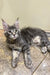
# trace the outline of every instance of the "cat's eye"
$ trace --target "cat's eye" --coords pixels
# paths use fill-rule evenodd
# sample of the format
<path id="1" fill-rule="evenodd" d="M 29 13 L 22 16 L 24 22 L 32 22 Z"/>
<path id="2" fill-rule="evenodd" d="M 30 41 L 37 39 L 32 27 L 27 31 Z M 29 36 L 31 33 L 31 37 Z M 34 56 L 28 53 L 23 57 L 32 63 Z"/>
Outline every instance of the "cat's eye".
<path id="1" fill-rule="evenodd" d="M 17 33 L 18 33 L 17 29 L 16 32 Z"/>
<path id="2" fill-rule="evenodd" d="M 16 32 L 18 31 L 16 30 L 15 30 Z"/>
<path id="3" fill-rule="evenodd" d="M 9 31 L 10 33 L 12 32 L 10 31 Z"/>
<path id="4" fill-rule="evenodd" d="M 8 31 L 8 34 L 11 34 L 11 31 Z"/>

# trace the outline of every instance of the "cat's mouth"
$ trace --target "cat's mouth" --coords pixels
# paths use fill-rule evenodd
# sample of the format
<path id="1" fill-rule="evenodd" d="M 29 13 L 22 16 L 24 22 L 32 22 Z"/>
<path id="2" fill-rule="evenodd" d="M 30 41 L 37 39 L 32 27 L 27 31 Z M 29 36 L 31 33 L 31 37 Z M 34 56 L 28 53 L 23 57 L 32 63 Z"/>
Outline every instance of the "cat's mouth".
<path id="1" fill-rule="evenodd" d="M 15 40 L 16 38 L 17 37 L 12 38 Z"/>
<path id="2" fill-rule="evenodd" d="M 14 36 L 13 36 L 12 40 L 13 39 L 14 40 L 18 38 Z"/>
<path id="3" fill-rule="evenodd" d="M 15 35 L 13 38 L 9 38 L 12 40 L 16 40 L 16 39 Z"/>

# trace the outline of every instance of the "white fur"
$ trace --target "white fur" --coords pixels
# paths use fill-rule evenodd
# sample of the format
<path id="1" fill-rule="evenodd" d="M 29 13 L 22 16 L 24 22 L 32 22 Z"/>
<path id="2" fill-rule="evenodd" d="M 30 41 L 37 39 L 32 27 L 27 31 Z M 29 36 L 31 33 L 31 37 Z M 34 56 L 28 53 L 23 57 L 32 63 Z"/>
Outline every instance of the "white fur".
<path id="1" fill-rule="evenodd" d="M 32 39 L 35 44 L 38 43 L 40 44 L 41 40 L 41 37 L 39 36 L 37 36 L 33 39 Z"/>
<path id="2" fill-rule="evenodd" d="M 13 59 L 17 58 L 19 54 L 19 52 L 17 51 L 13 51 Z"/>

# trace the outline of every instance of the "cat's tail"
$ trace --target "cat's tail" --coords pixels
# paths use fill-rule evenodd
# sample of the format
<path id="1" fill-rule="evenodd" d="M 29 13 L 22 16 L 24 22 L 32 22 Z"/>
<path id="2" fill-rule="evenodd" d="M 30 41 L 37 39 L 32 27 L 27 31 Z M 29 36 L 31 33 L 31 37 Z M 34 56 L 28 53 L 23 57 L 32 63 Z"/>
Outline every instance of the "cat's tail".
<path id="1" fill-rule="evenodd" d="M 47 36 L 49 39 L 47 47 L 48 52 L 50 52 L 50 32 L 46 32 Z"/>
<path id="2" fill-rule="evenodd" d="M 46 32 L 47 36 L 50 37 L 50 32 Z"/>
<path id="3" fill-rule="evenodd" d="M 50 41 L 49 44 L 47 47 L 47 51 L 50 52 Z"/>
<path id="4" fill-rule="evenodd" d="M 50 52 L 50 40 L 48 40 L 46 47 L 47 47 L 47 51 Z"/>

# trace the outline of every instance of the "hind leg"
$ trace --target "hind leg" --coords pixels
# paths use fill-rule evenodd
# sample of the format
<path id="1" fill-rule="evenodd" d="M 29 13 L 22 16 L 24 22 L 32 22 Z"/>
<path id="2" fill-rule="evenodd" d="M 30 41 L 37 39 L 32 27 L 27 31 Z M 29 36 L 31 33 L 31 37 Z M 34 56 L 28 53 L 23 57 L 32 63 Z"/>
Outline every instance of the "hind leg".
<path id="1" fill-rule="evenodd" d="M 45 42 L 41 44 L 41 49 L 42 53 L 46 53 L 47 51 L 50 52 L 50 42 L 48 41 L 47 43 Z"/>
<path id="2" fill-rule="evenodd" d="M 41 40 L 41 51 L 44 55 L 47 51 L 47 44 L 46 40 Z"/>
<path id="3" fill-rule="evenodd" d="M 41 46 L 41 51 L 44 55 L 47 51 L 47 48 L 48 47 L 44 46 L 42 48 Z"/>
<path id="4" fill-rule="evenodd" d="M 46 37 L 41 38 L 40 36 L 37 36 L 33 39 L 32 40 L 34 45 L 37 45 L 35 46 L 40 47 L 41 51 L 43 54 L 47 52 L 47 42 L 48 38 L 47 40 Z"/>

